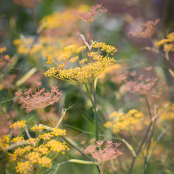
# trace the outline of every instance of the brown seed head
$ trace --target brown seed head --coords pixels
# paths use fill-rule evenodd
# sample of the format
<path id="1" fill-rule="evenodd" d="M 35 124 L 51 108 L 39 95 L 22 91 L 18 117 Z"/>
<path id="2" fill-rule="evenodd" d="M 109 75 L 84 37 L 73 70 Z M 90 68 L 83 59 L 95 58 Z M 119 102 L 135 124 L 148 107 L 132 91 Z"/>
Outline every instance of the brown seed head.
<path id="1" fill-rule="evenodd" d="M 152 21 L 148 21 L 144 24 L 143 24 L 141 28 L 140 28 L 135 32 L 129 32 L 128 36 L 129 35 L 134 37 L 145 38 L 150 38 L 154 33 L 156 29 L 157 24 L 160 22 L 160 19 L 155 20 L 154 22 Z"/>

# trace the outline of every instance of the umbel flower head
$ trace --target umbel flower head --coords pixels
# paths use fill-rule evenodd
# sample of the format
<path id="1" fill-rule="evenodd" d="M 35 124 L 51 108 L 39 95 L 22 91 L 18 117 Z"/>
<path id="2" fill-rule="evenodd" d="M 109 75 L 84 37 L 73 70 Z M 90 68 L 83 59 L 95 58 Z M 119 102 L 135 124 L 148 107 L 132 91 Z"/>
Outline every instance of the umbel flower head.
<path id="1" fill-rule="evenodd" d="M 96 5 L 91 7 L 93 8 L 89 11 L 87 12 L 73 12 L 74 15 L 80 18 L 86 22 L 90 23 L 97 19 L 100 15 L 107 12 L 107 8 L 106 10 L 103 6 L 102 8 L 102 4 L 96 4 Z"/>
<path id="2" fill-rule="evenodd" d="M 58 155 L 60 153 L 65 154 L 65 152 L 70 150 L 67 145 L 63 142 L 58 141 L 58 137 L 62 135 L 66 135 L 66 130 L 62 129 L 59 129 L 55 128 L 47 133 L 43 133 L 40 128 L 40 139 L 39 137 L 35 138 L 32 138 L 25 123 L 26 122 L 22 120 L 15 123 L 10 126 L 13 129 L 20 129 L 22 132 L 22 128 L 25 126 L 25 130 L 28 136 L 28 140 L 24 140 L 24 137 L 18 137 L 18 136 L 14 138 L 10 141 L 10 139 L 9 135 L 5 135 L 1 137 L 0 138 L 0 151 L 3 150 L 9 150 L 13 148 L 17 148 L 12 151 L 12 150 L 7 153 L 8 159 L 10 163 L 13 163 L 13 167 L 15 167 L 16 172 L 21 174 L 25 174 L 34 173 L 35 166 L 36 167 L 46 167 L 51 168 L 52 166 L 52 158 L 50 157 L 54 154 Z M 38 127 L 35 126 L 30 129 L 39 131 Z M 41 127 L 43 131 L 44 126 L 41 126 Z M 43 138 L 44 142 L 41 143 L 41 142 Z"/>
<path id="3" fill-rule="evenodd" d="M 119 143 L 112 143 L 112 141 L 108 140 L 107 141 L 105 148 L 101 149 L 101 145 L 102 146 L 104 142 L 102 141 L 98 141 L 97 140 L 96 145 L 89 145 L 85 150 L 86 153 L 92 154 L 92 157 L 97 161 L 100 171 L 101 174 L 103 174 L 104 166 L 103 164 L 108 161 L 111 160 L 115 159 L 119 156 L 117 155 L 122 155 L 123 153 L 118 150 L 117 151 L 117 147 L 121 144 Z M 115 145 L 115 148 L 112 146 Z M 98 149 L 100 150 L 97 150 Z"/>
<path id="4" fill-rule="evenodd" d="M 150 38 L 154 33 L 156 29 L 157 24 L 160 22 L 160 19 L 155 20 L 154 22 L 152 21 L 148 21 L 144 24 L 135 32 L 130 32 L 129 35 L 134 37 L 145 38 Z"/>
<path id="5" fill-rule="evenodd" d="M 116 111 L 113 112 L 109 117 L 110 121 L 107 122 L 103 125 L 107 128 L 112 127 L 114 133 L 115 132 L 120 132 L 122 130 L 135 130 L 133 129 L 139 130 L 143 127 L 138 123 L 140 123 L 140 119 L 144 117 L 143 113 L 138 111 L 139 110 L 133 109 L 131 110 L 127 113 L 126 114 L 122 112 L 120 113 L 119 113 Z"/>
<path id="6" fill-rule="evenodd" d="M 53 62 L 56 66 L 56 67 L 52 67 L 44 74 L 49 77 L 53 76 L 59 79 L 70 81 L 77 83 L 81 83 L 83 84 L 92 82 L 95 78 L 105 70 L 109 65 L 114 63 L 115 62 L 116 62 L 113 57 L 109 57 L 111 56 L 118 50 L 114 47 L 109 45 L 106 45 L 105 43 L 99 42 L 101 43 L 93 43 L 91 48 L 96 49 L 97 47 L 97 52 L 96 52 L 91 49 L 91 52 L 85 55 L 84 50 L 86 50 L 87 46 L 86 45 L 84 46 L 78 47 L 74 45 L 70 45 L 64 48 L 65 52 L 65 53 L 61 55 L 57 58 L 58 62 L 55 62 L 51 54 L 50 56 L 49 54 L 47 63 L 52 65 L 53 66 Z M 101 51 L 105 52 L 106 56 L 100 55 L 100 54 Z M 81 53 L 81 58 L 80 56 L 76 56 L 77 53 Z"/>
<path id="7" fill-rule="evenodd" d="M 51 89 L 51 92 L 45 92 L 45 88 L 39 90 L 39 86 L 43 83 L 39 82 L 35 82 L 38 86 L 38 92 L 35 92 L 35 94 L 32 94 L 31 89 L 31 88 L 27 91 L 26 89 L 23 94 L 22 92 L 20 93 L 16 92 L 15 95 L 19 97 L 18 99 L 18 103 L 21 104 L 21 109 L 26 108 L 27 113 L 32 112 L 30 111 L 36 109 L 38 110 L 42 109 L 50 105 L 52 105 L 56 102 L 59 102 L 60 100 L 60 96 L 62 95 L 61 91 L 59 91 L 58 87 L 50 85 Z"/>
<path id="8" fill-rule="evenodd" d="M 120 79 L 125 81 L 126 82 L 126 86 L 125 90 L 131 92 L 140 94 L 145 95 L 151 97 L 155 100 L 158 100 L 162 94 L 163 87 L 165 84 L 165 83 L 159 75 L 157 73 L 157 77 L 155 78 L 151 78 L 150 75 L 150 71 L 151 71 L 153 67 L 151 66 L 144 69 L 148 72 L 148 77 L 146 78 L 144 78 L 143 74 L 140 74 L 139 77 L 136 77 L 138 72 L 134 71 L 129 74 L 135 79 L 132 81 L 126 81 L 127 77 L 126 75 L 122 75 L 120 78 Z"/>

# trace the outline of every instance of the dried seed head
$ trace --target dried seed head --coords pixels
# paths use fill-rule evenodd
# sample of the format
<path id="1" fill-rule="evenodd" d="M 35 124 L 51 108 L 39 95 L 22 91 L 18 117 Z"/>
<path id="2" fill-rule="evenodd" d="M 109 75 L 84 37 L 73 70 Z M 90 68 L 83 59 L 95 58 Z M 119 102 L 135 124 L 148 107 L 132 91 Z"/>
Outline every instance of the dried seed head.
<path id="1" fill-rule="evenodd" d="M 143 24 L 141 28 L 140 28 L 135 32 L 130 32 L 127 34 L 134 37 L 145 38 L 150 38 L 154 33 L 156 29 L 157 24 L 160 22 L 160 19 L 155 20 L 154 22 L 152 21 L 148 21 L 144 24 Z"/>
<path id="2" fill-rule="evenodd" d="M 101 4 L 96 4 L 98 5 L 92 6 L 92 9 L 90 11 L 86 12 L 73 12 L 74 15 L 80 18 L 86 22 L 90 23 L 97 19 L 100 15 L 107 12 L 107 8 L 106 10 L 103 6 L 103 9 Z"/>

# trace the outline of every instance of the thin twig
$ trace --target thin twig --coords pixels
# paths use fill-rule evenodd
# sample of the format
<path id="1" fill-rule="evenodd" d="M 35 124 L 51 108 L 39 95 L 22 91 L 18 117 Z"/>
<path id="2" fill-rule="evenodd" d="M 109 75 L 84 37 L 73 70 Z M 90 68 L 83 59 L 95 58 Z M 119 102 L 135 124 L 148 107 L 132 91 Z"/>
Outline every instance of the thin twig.
<path id="1" fill-rule="evenodd" d="M 149 104 L 147 96 L 145 96 L 146 101 L 149 113 L 150 119 L 152 119 L 152 117 Z"/>

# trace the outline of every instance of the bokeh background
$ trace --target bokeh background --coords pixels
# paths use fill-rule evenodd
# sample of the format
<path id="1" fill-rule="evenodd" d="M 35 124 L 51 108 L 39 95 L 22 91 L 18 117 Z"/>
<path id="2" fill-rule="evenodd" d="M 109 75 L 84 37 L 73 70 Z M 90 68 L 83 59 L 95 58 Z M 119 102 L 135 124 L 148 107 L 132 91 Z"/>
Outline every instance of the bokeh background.
<path id="1" fill-rule="evenodd" d="M 99 0 L 92 1 L 78 0 L 74 1 L 70 0 L 43 0 L 34 8 L 35 16 L 35 20 L 33 19 L 32 10 L 19 5 L 10 0 L 1 0 L 0 11 L 0 47 L 7 47 L 6 53 L 11 57 L 11 62 L 7 63 L 1 70 L 0 89 L 0 135 L 9 133 L 9 125 L 15 121 L 25 119 L 29 125 L 34 124 L 37 120 L 37 112 L 33 111 L 28 114 L 23 110 L 21 110 L 14 93 L 31 87 L 32 91 L 36 91 L 37 87 L 34 82 L 41 81 L 43 87 L 49 90 L 51 84 L 59 87 L 63 94 L 60 103 L 47 107 L 45 110 L 50 119 L 54 121 L 59 119 L 63 109 L 72 106 L 67 112 L 61 127 L 67 130 L 67 137 L 80 148 L 84 149 L 90 144 L 90 140 L 94 138 L 94 128 L 93 109 L 85 89 L 84 85 L 67 82 L 52 77 L 48 78 L 43 75 L 50 66 L 46 63 L 48 54 L 52 54 L 55 58 L 62 53 L 65 46 L 72 44 L 83 45 L 83 41 L 78 32 L 83 34 L 87 39 L 89 35 L 88 24 L 72 15 L 72 11 L 86 11 L 93 5 L 98 4 L 102 4 L 108 11 L 92 23 L 92 34 L 93 40 L 105 42 L 107 44 L 115 46 L 118 50 L 114 57 L 117 62 L 98 76 L 96 91 L 99 114 L 100 139 L 106 140 L 108 139 L 123 143 L 119 146 L 119 150 L 124 153 L 111 163 L 107 164 L 106 174 L 113 173 L 126 174 L 131 163 L 132 159 L 132 154 L 123 142 L 119 141 L 111 129 L 104 127 L 104 125 L 109 119 L 109 115 L 116 111 L 121 111 L 126 113 L 131 109 L 137 109 L 144 113 L 144 118 L 131 129 L 131 133 L 125 129 L 118 132 L 119 136 L 131 144 L 137 149 L 136 144 L 131 136 L 135 137 L 138 143 L 140 143 L 150 122 L 144 96 L 124 91 L 125 83 L 119 79 L 120 75 L 129 73 L 135 70 L 139 76 L 141 74 L 147 75 L 143 68 L 153 65 L 152 75 L 155 79 L 157 72 L 167 84 L 164 87 L 162 95 L 158 103 L 158 109 L 162 108 L 163 104 L 167 102 L 173 102 L 174 86 L 174 76 L 169 72 L 170 66 L 166 60 L 158 54 L 146 49 L 147 47 L 152 48 L 154 43 L 164 38 L 174 30 L 174 11 L 174 0 Z M 171 105 L 170 109 L 166 111 L 166 120 L 162 116 L 157 119 L 155 129 L 152 147 L 151 148 L 155 147 L 148 166 L 147 174 L 170 174 L 174 173 L 174 154 L 173 150 L 174 146 L 174 105 Z M 45 169 L 44 173 L 54 173 L 57 169 L 57 173 L 72 174 L 76 174 L 97 173 L 97 168 L 92 165 L 88 165 L 72 163 L 61 163 L 70 159 L 86 159 L 72 148 L 71 151 L 57 157 L 53 168 L 49 170 Z M 128 33 L 132 31 L 134 32 L 144 23 L 148 21 L 154 21 L 160 19 L 155 31 L 151 38 L 139 38 L 130 36 Z M 143 173 L 144 165 L 144 158 L 140 153 L 137 158 L 133 169 L 132 174 L 138 174 Z M 154 101 L 149 98 L 151 112 L 154 113 Z M 170 59 L 174 64 L 173 52 L 168 52 Z M 43 115 L 42 120 L 42 124 L 49 124 Z M 9 173 L 15 173 L 14 169 L 6 172 Z M 158 47 L 159 51 L 163 52 L 163 47 Z M 40 34 L 36 34 L 36 28 L 38 28 Z M 142 151 L 147 149 L 144 145 Z M 159 140 L 159 135 L 162 135 Z"/>

